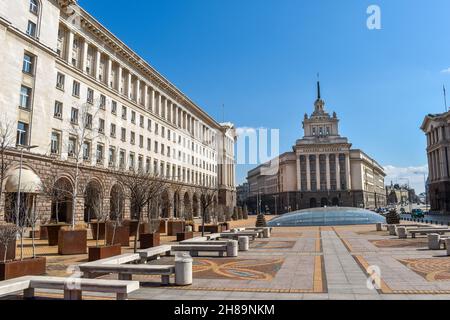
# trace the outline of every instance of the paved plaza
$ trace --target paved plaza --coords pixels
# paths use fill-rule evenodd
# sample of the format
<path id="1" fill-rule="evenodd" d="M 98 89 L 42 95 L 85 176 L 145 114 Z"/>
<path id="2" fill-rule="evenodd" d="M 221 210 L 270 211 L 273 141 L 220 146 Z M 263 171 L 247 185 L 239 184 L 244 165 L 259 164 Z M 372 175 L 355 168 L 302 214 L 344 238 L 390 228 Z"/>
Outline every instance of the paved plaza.
<path id="1" fill-rule="evenodd" d="M 428 251 L 426 238 L 401 240 L 389 235 L 387 231 L 376 232 L 374 225 L 364 226 L 315 227 L 302 227 L 274 228 L 271 239 L 258 239 L 252 243 L 248 252 L 239 252 L 239 258 L 207 256 L 195 257 L 193 267 L 194 281 L 191 287 L 160 286 L 160 277 L 148 276 L 136 276 L 132 278 L 141 282 L 140 290 L 130 295 L 130 299 L 187 300 L 245 300 L 249 299 L 272 300 L 344 300 L 450 299 L 450 257 L 445 257 L 445 251 Z M 58 256 L 55 248 L 48 247 L 44 242 L 38 241 L 37 249 L 39 254 L 47 256 L 48 262 L 48 276 L 70 276 L 69 270 L 76 270 L 76 265 L 86 261 L 87 256 Z M 369 267 L 378 268 L 381 273 L 381 281 L 378 289 L 369 289 L 367 283 Z M 42 298 L 62 298 L 59 294 L 48 291 L 39 291 L 38 296 Z M 235 222 L 234 226 L 254 226 L 254 217 L 247 221 Z M 107 295 L 87 295 L 84 299 L 107 299 L 114 298 Z M 174 257 L 164 257 L 153 263 L 162 264 L 173 262 Z M 162 243 L 175 243 L 175 239 L 170 237 L 162 237 Z M 26 241 L 26 252 L 29 253 L 30 243 Z M 124 252 L 131 252 L 133 248 L 124 248 Z M 114 276 L 104 276 L 105 279 L 114 279 Z"/>

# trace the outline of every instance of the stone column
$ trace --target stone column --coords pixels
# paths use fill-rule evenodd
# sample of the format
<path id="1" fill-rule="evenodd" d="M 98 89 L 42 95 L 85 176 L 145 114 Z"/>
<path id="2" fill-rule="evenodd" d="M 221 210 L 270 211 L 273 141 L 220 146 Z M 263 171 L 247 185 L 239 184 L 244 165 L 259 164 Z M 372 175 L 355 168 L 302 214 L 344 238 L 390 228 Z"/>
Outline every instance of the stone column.
<path id="1" fill-rule="evenodd" d="M 330 154 L 326 154 L 326 172 L 327 186 L 327 190 L 331 190 L 331 176 L 330 171 L 331 173 L 330 166 Z"/>
<path id="2" fill-rule="evenodd" d="M 130 71 L 128 71 L 126 82 L 126 94 L 129 99 L 131 96 L 131 85 L 132 75 Z"/>
<path id="3" fill-rule="evenodd" d="M 112 78 L 111 80 L 112 66 L 112 61 L 110 57 L 108 56 L 106 60 L 106 69 L 105 82 L 109 88 L 111 88 L 111 84 Z"/>
<path id="4" fill-rule="evenodd" d="M 88 50 L 88 46 L 89 46 L 88 42 L 84 39 L 82 51 L 81 68 L 83 73 L 86 73 L 87 60 Z"/>
<path id="5" fill-rule="evenodd" d="M 351 176 L 350 158 L 350 154 L 349 154 L 347 155 L 346 156 L 346 169 L 347 189 L 350 190 L 352 189 Z"/>
<path id="6" fill-rule="evenodd" d="M 66 50 L 67 50 L 65 53 L 66 60 L 71 66 L 72 64 L 73 44 L 74 40 L 74 34 L 72 31 L 68 30 L 67 32 L 68 36 Z"/>
<path id="7" fill-rule="evenodd" d="M 297 190 L 300 191 L 301 191 L 301 166 L 300 155 L 297 154 L 296 160 L 297 164 L 296 169 L 297 167 Z"/>
<path id="8" fill-rule="evenodd" d="M 100 68 L 101 56 L 101 52 L 98 48 L 96 51 L 95 63 L 94 68 L 95 72 L 95 76 L 97 80 L 100 80 Z"/>
<path id="9" fill-rule="evenodd" d="M 316 176 L 317 182 L 316 180 L 317 187 L 317 191 L 320 191 L 321 189 L 321 185 L 320 168 L 320 154 L 316 154 Z"/>
<path id="10" fill-rule="evenodd" d="M 340 154 L 337 154 L 335 155 L 336 159 L 336 178 L 337 190 L 340 191 L 341 189 L 340 169 Z"/>
<path id="11" fill-rule="evenodd" d="M 147 109 L 148 109 L 149 102 L 148 101 L 148 87 L 146 83 L 145 82 L 143 83 L 144 89 L 144 95 L 143 104 L 146 110 Z"/>
<path id="12" fill-rule="evenodd" d="M 122 66 L 119 63 L 118 67 L 117 84 L 116 86 L 119 93 L 121 93 L 121 90 L 123 90 L 122 86 L 122 82 L 123 70 Z"/>
<path id="13" fill-rule="evenodd" d="M 306 166 L 307 184 L 307 191 L 311 191 L 311 182 L 310 159 L 310 154 L 306 155 Z"/>
<path id="14" fill-rule="evenodd" d="M 149 88 L 150 90 L 150 107 L 149 107 L 151 112 L 155 112 L 155 92 L 154 88 Z"/>
<path id="15" fill-rule="evenodd" d="M 136 80 L 135 93 L 136 91 L 136 98 L 135 100 L 137 104 L 142 104 L 142 99 L 140 87 L 140 81 L 138 77 Z"/>

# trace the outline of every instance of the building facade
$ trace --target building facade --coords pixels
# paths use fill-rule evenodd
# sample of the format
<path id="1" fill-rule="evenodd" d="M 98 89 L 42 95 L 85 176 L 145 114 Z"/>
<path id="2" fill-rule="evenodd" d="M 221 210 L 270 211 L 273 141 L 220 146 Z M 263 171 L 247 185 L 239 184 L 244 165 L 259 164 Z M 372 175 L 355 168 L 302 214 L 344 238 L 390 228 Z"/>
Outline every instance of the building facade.
<path id="1" fill-rule="evenodd" d="M 200 187 L 219 189 L 215 205 L 222 205 L 232 211 L 236 203 L 234 147 L 236 135 L 233 124 L 217 122 L 171 83 L 78 5 L 75 0 L 19 0 L 0 2 L 0 43 L 3 49 L 0 64 L 0 108 L 3 126 L 14 126 L 14 140 L 5 152 L 5 158 L 12 163 L 5 177 L 4 184 L 8 185 L 8 177 L 17 176 L 20 155 L 23 151 L 23 174 L 31 179 L 44 181 L 51 178 L 73 187 L 74 183 L 74 168 L 79 165 L 84 187 L 92 184 L 103 196 L 103 210 L 110 210 L 112 195 L 119 191 L 126 193 L 114 178 L 119 170 L 144 170 L 157 173 L 169 181 L 172 186 L 165 196 L 166 208 L 161 209 L 162 216 L 200 215 Z M 63 212 L 64 219 L 70 221 L 73 213 L 78 221 L 84 220 L 87 203 L 81 188 L 76 203 L 76 212 Z M 48 218 L 54 209 L 44 196 L 38 196 L 36 205 L 39 212 Z M 8 193 L 2 199 L 2 214 L 8 215 Z M 130 215 L 129 206 L 124 205 L 125 217 Z M 21 191 L 27 188 L 25 180 Z"/>
<path id="2" fill-rule="evenodd" d="M 250 186 L 250 196 L 249 205 L 252 210 L 267 210 L 271 212 L 281 213 L 308 208 L 330 206 L 339 206 L 362 207 L 371 209 L 386 206 L 386 197 L 384 184 L 385 170 L 374 160 L 362 151 L 357 149 L 353 149 L 347 138 L 340 136 L 339 131 L 339 120 L 336 113 L 329 114 L 324 110 L 325 102 L 321 99 L 320 90 L 320 83 L 318 83 L 318 97 L 314 105 L 314 111 L 310 116 L 305 114 L 303 122 L 304 137 L 298 140 L 292 150 L 250 171 L 247 179 Z"/>
<path id="3" fill-rule="evenodd" d="M 421 128 L 426 135 L 427 139 L 427 151 L 429 170 L 428 194 L 430 199 L 431 211 L 437 213 L 450 214 L 450 164 L 449 160 L 450 156 L 450 110 L 446 113 L 426 116 Z"/>

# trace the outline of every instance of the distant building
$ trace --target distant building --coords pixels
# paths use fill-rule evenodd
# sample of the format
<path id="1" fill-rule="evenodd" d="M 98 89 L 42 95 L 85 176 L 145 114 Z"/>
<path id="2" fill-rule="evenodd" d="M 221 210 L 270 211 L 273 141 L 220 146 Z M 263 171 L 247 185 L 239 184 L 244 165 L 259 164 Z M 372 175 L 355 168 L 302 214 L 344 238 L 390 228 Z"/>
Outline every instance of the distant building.
<path id="1" fill-rule="evenodd" d="M 408 188 L 408 186 L 401 186 L 397 184 L 395 185 L 387 186 L 386 189 L 387 204 L 390 205 L 406 204 L 410 202 L 413 203 L 419 203 L 420 199 L 416 194 L 415 190 L 411 188 Z"/>
<path id="2" fill-rule="evenodd" d="M 243 184 L 236 187 L 237 197 L 237 205 L 241 207 L 244 207 L 249 196 L 249 184 L 247 183 L 243 183 Z"/>
<path id="3" fill-rule="evenodd" d="M 250 195 L 248 202 L 250 211 L 260 210 L 275 213 L 282 213 L 301 209 L 328 206 L 339 206 L 362 207 L 372 209 L 386 206 L 386 196 L 384 184 L 385 173 L 383 168 L 372 158 L 359 149 L 353 149 L 347 138 L 340 136 L 339 131 L 339 120 L 336 113 L 329 114 L 324 110 L 325 102 L 321 99 L 320 90 L 320 83 L 318 83 L 318 97 L 314 105 L 314 111 L 309 117 L 306 113 L 303 122 L 304 137 L 297 141 L 292 151 L 284 153 L 276 158 L 249 171 L 247 179 L 250 187 Z"/>
<path id="4" fill-rule="evenodd" d="M 421 128 L 425 132 L 427 139 L 427 151 L 429 167 L 429 195 L 432 212 L 446 214 L 450 214 L 450 164 L 449 160 L 450 156 L 450 111 L 445 113 L 432 115 L 432 114 L 426 116 Z"/>

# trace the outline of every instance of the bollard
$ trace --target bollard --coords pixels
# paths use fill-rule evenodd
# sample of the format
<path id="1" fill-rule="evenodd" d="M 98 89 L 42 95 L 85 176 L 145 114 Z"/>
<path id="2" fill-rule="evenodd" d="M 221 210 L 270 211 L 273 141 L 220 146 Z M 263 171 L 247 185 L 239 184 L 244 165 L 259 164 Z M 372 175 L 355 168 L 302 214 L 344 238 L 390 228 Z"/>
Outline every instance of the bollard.
<path id="1" fill-rule="evenodd" d="M 399 239 L 406 239 L 407 237 L 407 231 L 405 227 L 398 227 L 397 230 L 397 232 Z"/>
<path id="2" fill-rule="evenodd" d="M 448 239 L 446 239 L 445 242 L 447 252 L 447 256 L 450 256 L 450 238 Z"/>
<path id="3" fill-rule="evenodd" d="M 268 228 L 264 228 L 263 231 L 263 238 L 270 238 L 271 234 L 270 233 L 270 229 Z"/>
<path id="4" fill-rule="evenodd" d="M 175 284 L 178 286 L 184 286 L 191 285 L 193 276 L 192 275 L 192 266 L 193 260 L 192 258 L 189 254 L 185 253 L 181 253 L 183 254 L 178 254 L 175 258 Z"/>
<path id="5" fill-rule="evenodd" d="M 396 226 L 394 225 L 389 225 L 388 227 L 389 235 L 391 236 L 395 236 L 396 234 Z"/>
<path id="6" fill-rule="evenodd" d="M 382 223 L 377 223 L 376 226 L 376 231 L 378 232 L 382 231 Z"/>
<path id="7" fill-rule="evenodd" d="M 239 247 L 239 251 L 240 251 L 244 252 L 249 251 L 249 237 L 247 236 L 243 236 L 238 238 Z"/>
<path id="8" fill-rule="evenodd" d="M 440 235 L 438 234 L 429 234 L 428 237 L 428 246 L 430 250 L 440 250 Z"/>
<path id="9" fill-rule="evenodd" d="M 231 240 L 227 242 L 227 257 L 237 257 L 238 255 L 238 241 L 234 240 Z"/>

